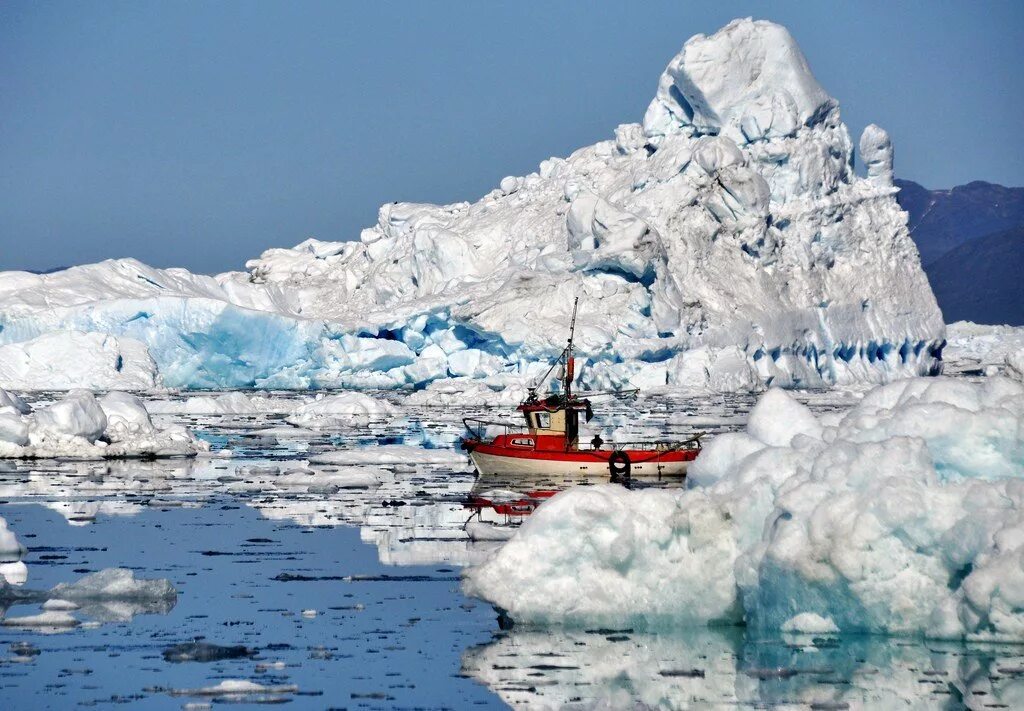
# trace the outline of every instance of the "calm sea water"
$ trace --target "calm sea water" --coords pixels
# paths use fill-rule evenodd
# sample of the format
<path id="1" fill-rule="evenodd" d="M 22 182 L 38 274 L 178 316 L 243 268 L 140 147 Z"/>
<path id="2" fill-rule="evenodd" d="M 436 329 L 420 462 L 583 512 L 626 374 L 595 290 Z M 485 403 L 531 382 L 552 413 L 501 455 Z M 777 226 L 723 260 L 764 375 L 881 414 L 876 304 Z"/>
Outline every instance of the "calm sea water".
<path id="1" fill-rule="evenodd" d="M 120 604 L 76 612 L 85 625 L 69 630 L 0 628 L 0 706 L 7 708 L 72 708 L 77 707 L 200 708 L 217 702 L 283 703 L 302 708 L 468 708 L 516 705 L 531 708 L 609 708 L 791 705 L 818 708 L 1024 708 L 1024 652 L 1015 646 L 946 644 L 870 637 L 753 639 L 740 628 L 696 630 L 662 635 L 623 630 L 499 630 L 493 609 L 460 593 L 460 570 L 488 555 L 498 543 L 471 541 L 462 526 L 471 514 L 462 504 L 475 479 L 464 459 L 437 463 L 363 464 L 381 480 L 376 488 L 336 491 L 281 484 L 283 476 L 320 452 L 404 444 L 443 452 L 453 445 L 466 413 L 422 408 L 405 410 L 394 420 L 315 433 L 283 434 L 281 415 L 162 416 L 186 424 L 231 456 L 157 462 L 0 462 L 0 513 L 28 548 L 29 588 L 45 589 L 103 568 L 127 566 L 143 578 L 169 578 L 179 592 L 175 605 Z M 739 429 L 752 402 L 749 398 L 717 397 L 691 400 L 654 399 L 608 408 L 600 423 L 642 439 Z M 214 697 L 198 692 L 226 680 L 245 680 L 267 687 L 254 693 Z M 239 648 L 206 661 L 175 661 L 195 643 Z M 844 395 L 806 395 L 814 409 L 833 409 Z M 38 613 L 40 606 L 26 603 L 6 609 L 7 618 Z M 475 412 L 505 419 L 509 412 Z"/>

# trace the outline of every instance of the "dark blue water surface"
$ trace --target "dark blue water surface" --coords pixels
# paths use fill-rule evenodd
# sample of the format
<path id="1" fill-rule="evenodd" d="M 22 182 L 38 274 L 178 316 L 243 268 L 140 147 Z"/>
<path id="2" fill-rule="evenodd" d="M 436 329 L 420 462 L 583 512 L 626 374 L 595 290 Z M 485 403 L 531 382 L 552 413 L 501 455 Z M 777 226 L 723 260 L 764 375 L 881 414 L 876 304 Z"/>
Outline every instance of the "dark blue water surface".
<path id="1" fill-rule="evenodd" d="M 355 527 L 307 528 L 293 523 L 268 520 L 249 507 L 238 507 L 226 499 L 195 508 L 151 509 L 131 517 L 103 516 L 87 527 L 69 525 L 60 514 L 38 505 L 7 505 L 2 513 L 33 550 L 28 559 L 31 587 L 47 587 L 99 568 L 125 566 L 135 569 L 137 577 L 169 578 L 179 592 L 177 604 L 166 614 L 141 614 L 128 621 L 51 635 L 2 629 L 0 644 L 27 640 L 42 651 L 33 662 L 0 666 L 0 681 L 8 697 L 27 699 L 30 694 L 43 693 L 34 703 L 58 707 L 126 700 L 161 708 L 180 708 L 183 700 L 151 689 L 205 687 L 227 678 L 248 679 L 266 685 L 298 685 L 299 694 L 288 694 L 293 704 L 312 707 L 385 705 L 463 708 L 475 704 L 501 704 L 489 690 L 460 674 L 462 650 L 489 640 L 494 618 L 490 607 L 459 596 L 457 571 L 448 566 L 409 566 L 397 570 L 380 564 L 375 548 L 361 541 Z M 171 645 L 197 639 L 221 645 L 243 645 L 258 651 L 258 657 L 205 663 L 165 661 L 161 653 Z M 281 574 L 311 577 L 369 576 L 369 580 L 277 580 Z M 257 672 L 257 664 L 284 661 L 284 668 Z M 36 611 L 18 606 L 11 611 L 22 614 Z M 303 610 L 317 610 L 316 617 L 303 617 Z"/>

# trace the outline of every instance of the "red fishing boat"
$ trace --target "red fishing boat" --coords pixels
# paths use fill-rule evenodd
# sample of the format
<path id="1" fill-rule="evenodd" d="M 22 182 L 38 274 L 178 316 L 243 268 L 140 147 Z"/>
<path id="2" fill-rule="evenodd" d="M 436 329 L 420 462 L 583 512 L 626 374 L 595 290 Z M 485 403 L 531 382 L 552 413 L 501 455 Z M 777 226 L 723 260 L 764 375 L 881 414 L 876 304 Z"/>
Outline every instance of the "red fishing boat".
<path id="1" fill-rule="evenodd" d="M 700 453 L 700 435 L 681 442 L 654 442 L 626 445 L 605 444 L 598 435 L 582 446 L 579 440 L 580 417 L 589 422 L 593 414 L 590 398 L 600 395 L 636 394 L 636 392 L 583 393 L 583 398 L 572 391 L 576 363 L 573 353 L 573 337 L 576 319 L 575 304 L 568 343 L 542 381 L 546 380 L 556 365 L 563 367 L 560 391 L 543 398 L 537 397 L 536 388 L 529 389 L 529 395 L 517 408 L 526 421 L 524 425 L 467 418 L 464 422 L 471 435 L 462 439 L 461 445 L 469 454 L 479 473 L 484 476 L 589 476 L 608 475 L 612 481 L 623 481 L 635 477 L 684 477 L 689 463 Z M 503 432 L 488 440 L 485 430 L 498 427 Z"/>

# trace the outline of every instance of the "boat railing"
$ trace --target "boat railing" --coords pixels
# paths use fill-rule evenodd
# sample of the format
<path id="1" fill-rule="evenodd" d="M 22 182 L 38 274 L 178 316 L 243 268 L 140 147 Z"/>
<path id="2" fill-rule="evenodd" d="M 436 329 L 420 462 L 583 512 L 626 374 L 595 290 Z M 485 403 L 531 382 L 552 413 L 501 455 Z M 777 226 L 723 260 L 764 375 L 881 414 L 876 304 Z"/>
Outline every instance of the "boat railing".
<path id="1" fill-rule="evenodd" d="M 488 427 L 499 427 L 503 429 L 502 433 L 506 435 L 527 433 L 527 426 L 509 422 L 487 420 L 476 418 L 464 418 L 463 422 L 466 428 L 472 435 L 476 439 L 482 441 L 486 435 L 486 431 Z"/>
<path id="2" fill-rule="evenodd" d="M 625 441 L 603 442 L 601 449 L 625 449 L 643 451 L 664 451 L 687 450 L 696 450 L 701 448 L 701 439 L 705 433 L 700 433 L 686 440 L 664 441 Z M 581 442 L 579 449 L 584 450 L 593 450 L 589 443 Z"/>

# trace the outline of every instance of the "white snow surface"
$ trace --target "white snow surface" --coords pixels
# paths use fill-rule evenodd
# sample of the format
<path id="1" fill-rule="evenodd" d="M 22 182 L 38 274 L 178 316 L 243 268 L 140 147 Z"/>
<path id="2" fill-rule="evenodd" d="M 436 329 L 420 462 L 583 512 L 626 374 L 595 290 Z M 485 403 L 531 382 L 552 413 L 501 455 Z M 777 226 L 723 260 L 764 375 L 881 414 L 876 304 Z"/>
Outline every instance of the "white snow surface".
<path id="1" fill-rule="evenodd" d="M 839 417 L 820 420 L 780 389 L 765 394 L 751 415 L 746 431 L 714 438 L 692 466 L 689 489 L 630 491 L 617 486 L 576 487 L 544 503 L 490 560 L 466 574 L 465 589 L 507 610 L 518 623 L 658 627 L 742 621 L 755 629 L 858 632 L 1024 642 L 1024 385 L 999 376 L 975 382 L 942 378 L 907 379 L 877 387 Z"/>
<path id="2" fill-rule="evenodd" d="M 127 258 L 45 274 L 0 273 L 0 344 L 19 344 L 53 332 L 86 331 L 145 343 L 166 386 L 202 388 L 420 388 L 436 380 L 471 378 L 494 384 L 533 376 L 532 365 L 555 355 L 563 348 L 574 295 L 581 297 L 577 337 L 583 386 L 699 387 L 724 390 L 884 381 L 938 370 L 944 326 L 890 183 L 892 149 L 885 132 L 871 125 L 862 140 L 869 177 L 858 178 L 853 171 L 853 144 L 833 98 L 817 83 L 793 38 L 778 24 L 746 19 L 689 40 L 663 73 L 643 124 L 622 124 L 610 139 L 543 162 L 530 176 L 506 176 L 499 187 L 476 201 L 443 205 L 388 203 L 357 241 L 306 241 L 290 249 L 271 249 L 246 264 L 248 271 L 205 276 L 178 269 L 157 270 Z"/>
<path id="3" fill-rule="evenodd" d="M 159 428 L 154 425 L 145 406 L 140 399 L 128 393 L 113 391 L 97 399 L 90 390 L 71 390 L 64 398 L 32 410 L 20 398 L 0 389 L 0 458 L 53 458 L 95 459 L 150 456 L 158 457 L 191 456 L 208 449 L 208 445 L 179 424 Z M 22 407 L 4 404 L 4 402 L 19 403 Z"/>
<path id="4" fill-rule="evenodd" d="M 159 383 L 156 366 L 145 344 L 130 338 L 119 338 L 102 333 L 74 331 L 55 331 L 24 341 L 0 345 L 0 387 L 24 390 L 65 390 L 75 388 L 137 390 L 151 389 Z"/>

